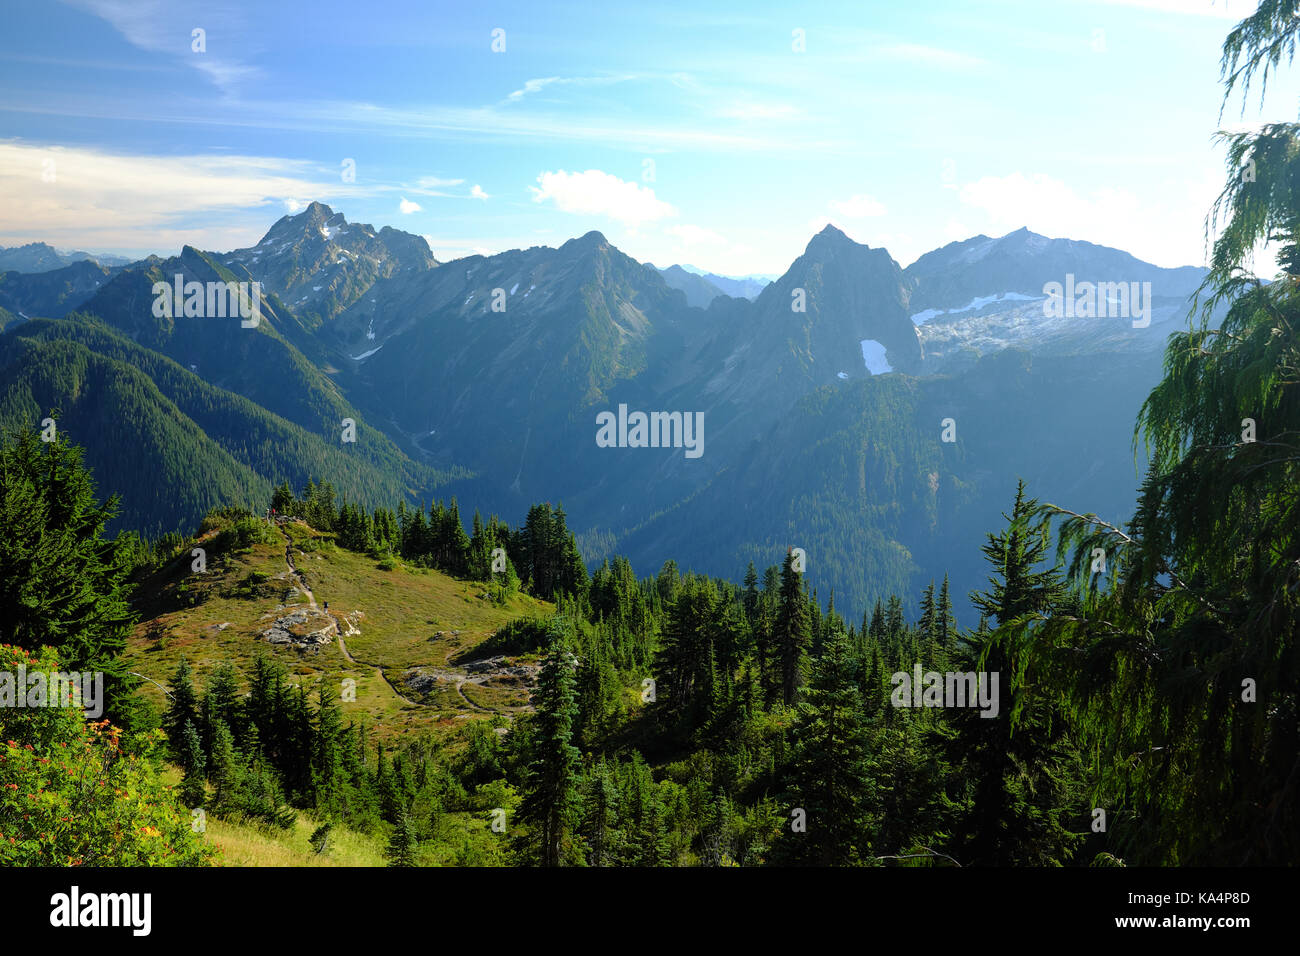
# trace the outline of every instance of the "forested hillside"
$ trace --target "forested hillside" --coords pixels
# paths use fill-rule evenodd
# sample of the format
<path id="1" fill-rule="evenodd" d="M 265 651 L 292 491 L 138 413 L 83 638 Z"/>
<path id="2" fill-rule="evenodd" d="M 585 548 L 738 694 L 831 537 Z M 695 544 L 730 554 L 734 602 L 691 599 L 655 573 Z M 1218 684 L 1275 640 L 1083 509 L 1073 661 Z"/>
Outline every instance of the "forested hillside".
<path id="1" fill-rule="evenodd" d="M 210 509 L 225 506 L 264 506 L 274 483 L 287 479 L 300 486 L 310 477 L 328 475 L 343 495 L 372 503 L 426 494 L 451 477 L 412 462 L 363 423 L 358 423 L 359 443 L 341 443 L 342 425 L 328 438 L 268 410 L 240 394 L 214 385 L 161 354 L 141 346 L 89 315 L 74 315 L 64 320 L 33 320 L 0 339 L 0 425 L 9 428 L 41 420 L 53 413 L 58 427 L 86 450 L 101 486 L 115 489 L 122 499 L 117 524 L 152 537 L 190 525 Z"/>

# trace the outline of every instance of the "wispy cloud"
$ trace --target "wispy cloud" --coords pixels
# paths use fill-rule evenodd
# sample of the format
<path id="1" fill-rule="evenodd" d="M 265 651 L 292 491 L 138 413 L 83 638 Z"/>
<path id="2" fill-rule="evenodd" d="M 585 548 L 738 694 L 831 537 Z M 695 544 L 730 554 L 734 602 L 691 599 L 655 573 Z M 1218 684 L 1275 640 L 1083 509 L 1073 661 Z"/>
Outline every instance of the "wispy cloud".
<path id="1" fill-rule="evenodd" d="M 924 64 L 928 66 L 952 69 L 969 69 L 989 66 L 989 61 L 977 56 L 943 48 L 919 44 L 898 42 L 879 45 L 873 48 L 869 55 L 873 57 Z"/>
<path id="2" fill-rule="evenodd" d="M 795 118 L 804 115 L 804 110 L 791 104 L 768 102 L 733 102 L 720 105 L 717 110 L 717 115 L 728 118 L 747 120 L 778 120 Z"/>
<path id="3" fill-rule="evenodd" d="M 79 96 L 74 99 L 53 94 L 20 101 L 0 100 L 0 112 L 108 120 L 134 124 L 198 126 L 300 131 L 352 135 L 389 135 L 448 140 L 594 143 L 649 154 L 684 148 L 714 152 L 760 151 L 786 153 L 848 148 L 822 139 L 722 132 L 705 120 L 695 124 L 646 118 L 637 123 L 591 115 L 581 119 L 546 113 L 525 113 L 491 107 L 386 107 L 363 101 L 259 101 L 231 100 L 223 110 L 212 110 L 209 104 L 188 100 L 132 102 L 110 97 Z"/>
<path id="4" fill-rule="evenodd" d="M 512 91 L 505 99 L 505 103 L 514 103 L 552 87 L 583 87 L 606 86 L 637 79 L 637 75 L 569 77 L 554 76 L 527 80 L 522 88 Z"/>
<path id="5" fill-rule="evenodd" d="M 257 31 L 247 29 L 244 13 L 235 4 L 221 0 L 200 3 L 195 0 L 67 0 L 70 4 L 105 20 L 133 45 L 148 52 L 167 55 L 204 73 L 224 93 L 231 94 L 262 76 L 262 71 L 242 58 L 251 52 L 250 44 L 256 45 Z M 239 37 L 238 43 L 207 43 L 210 32 L 214 39 Z M 202 32 L 196 39 L 195 30 Z"/>

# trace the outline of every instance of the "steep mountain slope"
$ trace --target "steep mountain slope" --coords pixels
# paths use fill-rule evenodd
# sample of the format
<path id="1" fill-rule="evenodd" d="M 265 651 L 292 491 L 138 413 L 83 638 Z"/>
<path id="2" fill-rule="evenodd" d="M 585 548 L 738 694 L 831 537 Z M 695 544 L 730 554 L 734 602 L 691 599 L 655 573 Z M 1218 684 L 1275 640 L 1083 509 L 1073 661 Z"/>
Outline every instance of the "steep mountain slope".
<path id="1" fill-rule="evenodd" d="M 167 260 L 150 259 L 121 271 L 84 305 L 84 310 L 100 317 L 138 343 L 163 354 L 217 386 L 243 396 L 330 442 L 341 442 L 344 418 L 356 421 L 357 436 L 349 452 L 396 475 L 407 467 L 406 457 L 383 432 L 372 428 L 322 369 L 294 345 L 285 329 L 296 336 L 310 336 L 295 316 L 275 295 L 262 292 L 259 323 L 253 328 L 242 327 L 241 319 L 155 316 L 153 283 L 173 285 L 176 274 L 185 282 L 235 282 L 237 277 L 212 256 L 186 246 L 181 255 Z"/>
<path id="2" fill-rule="evenodd" d="M 86 461 L 104 495 L 119 493 L 122 497 L 118 527 L 133 528 L 151 536 L 186 526 L 211 508 L 232 504 L 251 506 L 268 499 L 273 484 L 239 462 L 163 396 L 147 375 L 125 363 L 108 359 L 73 341 L 18 339 L 11 333 L 0 338 L 0 424 L 6 429 L 36 426 L 47 414 L 55 417 L 61 436 L 84 447 Z"/>
<path id="3" fill-rule="evenodd" d="M 1098 352 L 1161 351 L 1170 332 L 1185 326 L 1192 295 L 1204 277 L 1205 269 L 1190 267 L 1167 269 L 1154 266 L 1119 250 L 1071 240 L 1048 239 L 1022 229 L 995 240 L 980 236 L 930 252 L 905 270 L 910 287 L 913 315 L 924 352 L 923 372 L 947 372 L 969 367 L 980 356 L 1011 347 L 1046 355 L 1088 354 Z M 1066 290 L 1080 290 L 1106 282 L 1091 306 L 1071 295 L 1070 308 L 1065 308 Z M 1044 293 L 1049 283 L 1056 283 L 1064 297 L 1056 303 Z"/>
<path id="4" fill-rule="evenodd" d="M 1043 298 L 1043 286 L 1050 281 L 1064 283 L 1067 274 L 1073 274 L 1077 282 L 1152 282 L 1153 295 L 1185 299 L 1193 293 L 1205 275 L 1205 270 L 1192 267 L 1165 269 L 1141 261 L 1126 252 L 1081 241 L 1047 238 L 1022 228 L 997 239 L 981 235 L 926 253 L 904 271 L 912 290 L 910 305 L 914 315 L 924 316 L 927 310 L 966 310 L 980 299 L 1015 294 Z"/>
<path id="5" fill-rule="evenodd" d="M 745 316 L 727 330 L 738 345 L 730 357 L 754 379 L 784 379 L 802 391 L 835 381 L 841 372 L 853 379 L 870 374 L 863 357 L 863 340 L 877 342 L 892 368 L 913 369 L 920 358 L 919 342 L 908 316 L 908 294 L 902 270 L 887 251 L 856 243 L 830 224 L 811 239 L 804 252 L 779 279 L 764 289 L 755 301 L 752 321 Z"/>
<path id="6" fill-rule="evenodd" d="M 1191 302 L 1183 297 L 1152 297 L 1148 325 L 1135 329 L 1132 316 L 1045 316 L 1043 298 L 1030 301 L 1009 300 L 974 311 L 939 316 L 918 327 L 917 332 L 924 350 L 923 373 L 950 372 L 970 367 L 979 357 L 1007 348 L 1024 349 L 1038 355 L 1084 355 L 1125 352 L 1161 353 L 1170 333 L 1186 327 Z"/>
<path id="7" fill-rule="evenodd" d="M 58 318 L 79 307 L 99 291 L 118 270 L 100 266 L 89 260 L 33 274 L 11 271 L 0 274 L 0 306 L 24 318 L 46 317 Z"/>
<path id="8" fill-rule="evenodd" d="M 871 374 L 863 357 L 864 338 L 901 367 L 913 367 L 921 357 L 915 329 L 909 320 L 902 271 L 884 250 L 870 250 L 828 227 L 780 280 L 754 301 L 717 297 L 707 310 L 692 309 L 658 270 L 634 262 L 594 232 L 555 249 L 539 248 L 464 259 L 418 275 L 383 280 L 333 321 L 326 335 L 340 342 L 344 366 L 336 380 L 377 421 L 384 421 L 438 463 L 461 462 L 486 476 L 493 508 L 509 509 L 512 496 L 560 498 L 594 525 L 630 525 L 692 492 L 801 396 L 820 385 Z M 600 449 L 595 442 L 595 413 L 625 405 L 632 410 L 702 413 L 708 424 L 703 459 L 687 459 L 680 449 Z M 797 287 L 803 311 L 792 308 Z M 630 514 L 627 500 L 641 504 Z"/>
<path id="9" fill-rule="evenodd" d="M 715 299 L 705 316 L 688 330 L 672 363 L 646 377 L 655 388 L 656 407 L 702 410 L 708 423 L 710 470 L 716 470 L 739 454 L 803 396 L 819 387 L 874 374 L 863 355 L 869 348 L 878 373 L 888 367 L 914 369 L 921 359 L 918 338 L 907 313 L 907 294 L 900 267 L 885 251 L 855 243 L 830 225 L 810 241 L 805 251 L 779 280 L 766 287 L 753 304 L 743 299 Z"/>
<path id="10" fill-rule="evenodd" d="M 300 214 L 280 218 L 256 245 L 214 257 L 241 279 L 257 280 L 287 305 L 305 328 L 314 332 L 364 295 L 377 280 L 426 271 L 438 265 L 423 238 L 385 226 L 378 233 L 368 224 L 348 223 L 344 215 L 321 203 L 313 202 Z"/>
<path id="11" fill-rule="evenodd" d="M 1133 416 L 1159 369 L 1158 355 L 1117 353 L 1075 358 L 1037 358 L 1010 349 L 982 359 L 961 375 L 920 378 L 894 374 L 825 387 L 801 400 L 741 455 L 730 461 L 700 493 L 618 540 L 615 548 L 645 571 L 667 556 L 696 569 L 739 579 L 750 559 L 760 568 L 780 562 L 789 546 L 807 551 L 809 581 L 825 597 L 833 587 L 839 609 L 857 615 L 880 595 L 914 595 L 929 580 L 950 571 L 962 624 L 974 625 L 964 595 L 985 584 L 980 550 L 984 533 L 1001 527 L 1019 476 L 1027 480 L 1031 494 L 1119 520 L 1130 513 L 1137 481 L 1130 441 Z M 942 421 L 954 419 L 956 442 L 942 442 Z"/>
<path id="12" fill-rule="evenodd" d="M 338 378 L 377 421 L 382 416 L 439 463 L 462 462 L 525 500 L 529 494 L 571 494 L 595 452 L 594 411 L 608 407 L 620 387 L 666 362 L 698 310 L 687 309 L 684 294 L 669 288 L 655 269 L 630 260 L 594 231 L 557 249 L 539 248 L 460 260 L 400 283 L 387 279 L 334 323 L 339 336 L 374 335 L 354 357 L 352 376 Z"/>
<path id="13" fill-rule="evenodd" d="M 56 408 L 59 428 L 87 449 L 87 461 L 105 487 L 123 490 L 121 525 L 154 533 L 194 525 L 210 507 L 225 503 L 264 508 L 271 486 L 287 479 L 296 490 L 312 477 L 331 481 L 342 495 L 374 505 L 421 498 L 450 478 L 399 456 L 377 461 L 356 454 L 352 445 L 326 439 L 269 412 L 248 399 L 216 387 L 162 355 L 137 345 L 97 320 L 75 316 L 69 319 L 28 321 L 0 338 L 0 426 L 31 426 Z"/>

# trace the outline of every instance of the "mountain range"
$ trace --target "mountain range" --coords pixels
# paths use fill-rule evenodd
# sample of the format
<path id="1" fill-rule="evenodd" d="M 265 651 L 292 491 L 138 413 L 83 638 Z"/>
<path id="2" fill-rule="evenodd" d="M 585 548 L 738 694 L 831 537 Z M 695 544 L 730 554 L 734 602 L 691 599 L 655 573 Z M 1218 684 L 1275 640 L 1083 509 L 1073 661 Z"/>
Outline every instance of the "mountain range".
<path id="1" fill-rule="evenodd" d="M 957 595 L 984 584 L 978 547 L 1010 506 L 1019 476 L 1039 498 L 1120 520 L 1131 512 L 1138 479 L 1130 440 L 1137 408 L 1158 377 L 1164 340 L 1185 318 L 1203 269 L 1162 269 L 1108 247 L 1018 232 L 949 244 L 902 268 L 885 249 L 859 244 L 831 225 L 820 231 L 781 277 L 733 280 L 677 265 L 661 270 L 630 258 L 594 231 L 562 244 L 438 262 L 420 236 L 353 222 L 319 202 L 282 218 L 252 247 L 219 254 L 186 246 L 178 256 L 107 265 L 83 259 L 46 270 L 0 274 L 0 426 L 32 426 L 52 412 L 67 435 L 82 445 L 103 489 L 123 495 L 119 525 L 153 533 L 191 526 L 216 503 L 264 507 L 273 484 L 328 480 L 351 499 L 374 505 L 457 495 L 466 514 L 476 508 L 518 523 L 533 501 L 562 502 L 589 562 L 624 553 L 643 575 L 669 559 L 738 580 L 750 560 L 761 570 L 801 546 L 811 583 L 855 616 L 889 593 L 908 595 L 947 572 Z M 158 316 L 152 289 L 179 276 L 192 283 L 259 282 L 259 325 L 244 329 L 237 319 Z M 1044 314 L 1045 285 L 1077 281 L 1150 283 L 1151 322 L 1138 329 L 1127 315 L 1056 319 Z M 702 455 L 688 457 L 683 447 L 602 447 L 596 440 L 598 414 L 702 415 Z M 356 423 L 356 441 L 344 441 L 346 418 Z"/>
<path id="2" fill-rule="evenodd" d="M 686 293 L 688 305 L 706 308 L 714 298 L 721 295 L 752 300 L 776 277 L 745 276 L 741 277 L 728 277 L 705 271 L 692 266 L 675 264 L 659 270 L 670 287 Z"/>
<path id="3" fill-rule="evenodd" d="M 94 254 L 81 251 L 61 252 L 43 242 L 37 242 L 10 248 L 0 247 L 0 273 L 10 271 L 26 273 L 46 272 L 82 261 L 90 261 L 109 267 L 128 265 L 132 260 L 126 257 L 106 254 Z"/>

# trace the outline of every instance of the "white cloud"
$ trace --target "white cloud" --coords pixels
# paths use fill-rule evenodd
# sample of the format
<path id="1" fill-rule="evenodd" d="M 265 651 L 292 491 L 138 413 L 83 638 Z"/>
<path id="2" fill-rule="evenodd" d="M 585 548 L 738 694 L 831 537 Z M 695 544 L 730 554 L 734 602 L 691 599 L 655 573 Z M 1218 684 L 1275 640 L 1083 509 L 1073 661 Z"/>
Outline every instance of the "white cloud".
<path id="1" fill-rule="evenodd" d="M 1034 224 L 1073 222 L 1083 227 L 1106 223 L 1131 223 L 1138 214 L 1140 204 L 1135 194 L 1109 187 L 1096 190 L 1089 196 L 1081 196 L 1063 182 L 1043 174 L 1029 176 L 1016 172 L 1004 177 L 985 177 L 961 187 L 959 197 L 964 204 L 984 210 L 995 225 L 1013 228 L 1026 225 L 1033 231 L 1043 231 Z"/>
<path id="2" fill-rule="evenodd" d="M 631 228 L 678 214 L 671 204 L 658 199 L 650 188 L 622 180 L 601 170 L 592 169 L 584 172 L 569 173 L 563 170 L 541 173 L 537 178 L 540 187 L 530 186 L 535 203 L 552 200 L 558 210 L 581 215 L 601 215 L 618 221 Z"/>
<path id="3" fill-rule="evenodd" d="M 426 241 L 434 255 L 441 263 L 474 255 L 489 256 L 508 250 L 525 248 L 538 244 L 531 239 L 507 236 L 503 237 L 489 237 L 459 238 L 440 237 L 429 234 L 422 234 L 422 238 Z"/>
<path id="4" fill-rule="evenodd" d="M 936 47 L 910 43 L 891 43 L 872 48 L 871 55 L 876 58 L 884 58 L 922 64 L 934 67 L 952 69 L 968 69 L 986 66 L 988 61 L 976 56 Z"/>
<path id="5" fill-rule="evenodd" d="M 634 75 L 614 75 L 612 76 L 575 77 L 560 77 L 556 76 L 530 79 L 526 81 L 523 87 L 510 93 L 504 102 L 517 102 L 530 95 L 538 93 L 550 87 L 561 86 L 575 86 L 579 87 L 611 85 L 638 78 Z"/>
<path id="6" fill-rule="evenodd" d="M 686 224 L 666 226 L 665 232 L 675 237 L 686 246 L 707 245 L 723 245 L 728 241 L 717 232 L 698 226 Z"/>
<path id="7" fill-rule="evenodd" d="M 1040 173 L 1030 176 L 1017 172 L 1001 177 L 986 177 L 960 187 L 959 198 L 969 209 L 983 211 L 986 221 L 978 230 L 994 236 L 1024 226 L 1042 235 L 1089 241 L 1121 249 L 1144 260 L 1165 266 L 1205 264 L 1204 236 L 1199 232 L 1171 228 L 1169 224 L 1185 222 L 1187 208 L 1208 209 L 1219 189 L 1213 177 L 1181 183 L 1158 198 L 1138 197 L 1135 193 L 1111 187 L 1098 188 L 1084 194 L 1061 181 Z"/>
<path id="8" fill-rule="evenodd" d="M 400 187 L 403 191 L 424 196 L 446 198 L 462 198 L 487 199 L 491 197 L 478 185 L 472 186 L 468 193 L 461 190 L 452 190 L 452 187 L 458 187 L 464 185 L 466 180 L 462 178 L 444 178 L 432 176 L 427 176 L 418 178 L 415 185 L 405 184 Z M 387 187 L 374 187 L 379 190 Z"/>
<path id="9" fill-rule="evenodd" d="M 44 146 L 0 140 L 0 240 L 2 246 L 37 239 L 69 247 L 171 253 L 187 243 L 210 249 L 227 249 L 255 243 L 264 231 L 268 206 L 294 211 L 304 196 L 325 201 L 360 194 L 358 187 L 342 185 L 336 174 L 314 178 L 318 167 L 303 161 L 239 155 L 147 156 L 115 154 L 91 148 Z M 46 169 L 53 173 L 52 182 L 41 179 Z"/>
<path id="10" fill-rule="evenodd" d="M 834 212 L 847 219 L 859 219 L 884 215 L 886 210 L 883 204 L 872 196 L 857 193 L 847 200 L 830 201 L 829 208 Z"/>
<path id="11" fill-rule="evenodd" d="M 803 110 L 789 104 L 769 103 L 739 102 L 726 105 L 718 108 L 717 114 L 723 117 L 746 120 L 768 120 L 787 119 L 802 115 Z"/>
<path id="12" fill-rule="evenodd" d="M 417 203 L 408 200 L 402 196 L 399 206 L 400 214 L 407 215 L 420 211 L 422 207 Z"/>
<path id="13" fill-rule="evenodd" d="M 1258 7 L 1258 0 L 1095 0 L 1103 5 L 1134 7 L 1168 13 L 1213 17 L 1222 19 L 1239 20 L 1252 15 Z"/>
<path id="14" fill-rule="evenodd" d="M 724 275 L 745 275 L 754 271 L 754 251 L 750 246 L 731 242 L 715 232 L 699 227 L 686 226 L 625 232 L 607 237 L 621 250 L 641 262 L 663 267 L 673 264 L 689 263 L 698 268 Z M 683 239 L 679 232 L 697 241 L 693 242 Z"/>
<path id="15" fill-rule="evenodd" d="M 550 85 L 560 82 L 561 78 L 557 77 L 549 77 L 545 78 L 540 78 L 530 79 L 526 81 L 523 88 L 513 91 L 507 96 L 507 100 L 512 101 L 517 101 L 530 94 L 536 93 Z"/>
<path id="16" fill-rule="evenodd" d="M 307 204 L 306 201 L 294 198 L 287 198 L 282 201 L 284 206 L 288 214 L 295 214 L 304 209 Z"/>

